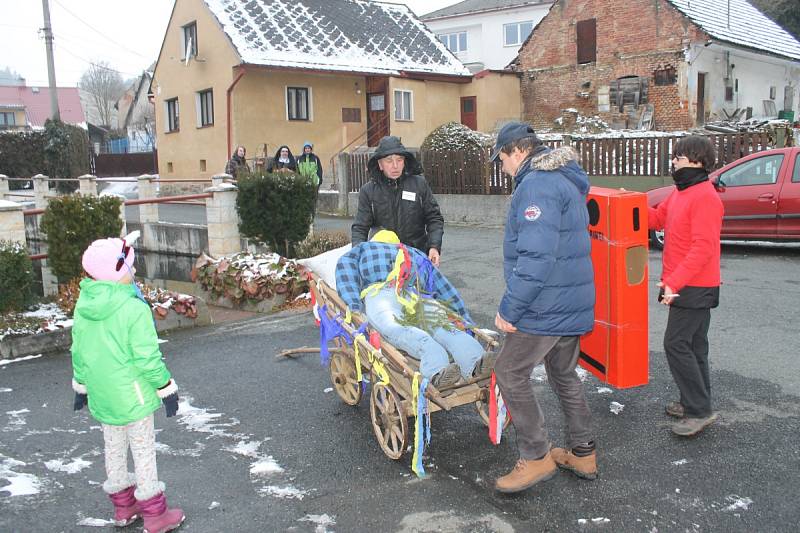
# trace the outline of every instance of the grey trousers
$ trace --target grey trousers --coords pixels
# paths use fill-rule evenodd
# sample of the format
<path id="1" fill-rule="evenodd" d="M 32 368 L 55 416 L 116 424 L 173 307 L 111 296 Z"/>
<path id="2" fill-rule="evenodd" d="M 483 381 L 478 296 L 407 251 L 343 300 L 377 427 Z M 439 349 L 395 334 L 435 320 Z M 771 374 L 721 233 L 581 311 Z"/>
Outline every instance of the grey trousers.
<path id="1" fill-rule="evenodd" d="M 517 432 L 517 442 L 520 458 L 529 460 L 542 458 L 551 448 L 544 425 L 544 416 L 534 393 L 530 379 L 533 368 L 543 361 L 551 387 L 559 399 L 566 423 L 566 447 L 572 448 L 593 440 L 591 425 L 591 413 L 587 404 L 582 384 L 575 370 L 579 354 L 579 337 L 562 337 L 533 335 L 519 332 L 507 333 L 495 365 L 496 380 Z"/>

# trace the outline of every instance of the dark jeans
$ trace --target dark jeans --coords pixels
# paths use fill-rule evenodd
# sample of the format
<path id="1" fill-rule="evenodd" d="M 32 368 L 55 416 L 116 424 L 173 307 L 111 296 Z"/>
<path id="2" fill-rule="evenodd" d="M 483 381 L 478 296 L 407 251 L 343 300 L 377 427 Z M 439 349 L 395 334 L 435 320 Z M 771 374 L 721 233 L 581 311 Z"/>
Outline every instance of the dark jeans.
<path id="1" fill-rule="evenodd" d="M 712 412 L 711 403 L 711 392 L 708 357 L 709 352 L 708 333 L 710 322 L 710 309 L 693 309 L 671 306 L 664 338 L 664 347 L 672 376 L 680 392 L 680 401 L 683 406 L 686 416 L 696 418 L 709 416 Z"/>
<path id="2" fill-rule="evenodd" d="M 517 443 L 521 459 L 539 459 L 549 451 L 550 445 L 544 425 L 544 416 L 533 391 L 530 379 L 533 368 L 543 361 L 551 387 L 559 399 L 566 422 L 566 446 L 571 448 L 593 440 L 591 428 L 591 415 L 585 397 L 583 386 L 575 370 L 579 354 L 579 338 L 532 335 L 519 332 L 507 333 L 495 365 L 495 372 L 498 385 L 517 432 Z"/>

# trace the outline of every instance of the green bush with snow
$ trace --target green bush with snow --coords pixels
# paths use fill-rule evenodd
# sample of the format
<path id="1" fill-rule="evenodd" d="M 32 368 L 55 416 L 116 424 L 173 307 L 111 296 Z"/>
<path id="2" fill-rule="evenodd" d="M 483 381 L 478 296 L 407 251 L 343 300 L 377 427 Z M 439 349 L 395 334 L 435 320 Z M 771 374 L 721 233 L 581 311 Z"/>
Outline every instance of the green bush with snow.
<path id="1" fill-rule="evenodd" d="M 0 313 L 11 311 L 20 311 L 26 308 L 31 302 L 33 298 L 32 286 L 34 281 L 32 264 L 27 249 L 19 242 L 0 241 Z"/>

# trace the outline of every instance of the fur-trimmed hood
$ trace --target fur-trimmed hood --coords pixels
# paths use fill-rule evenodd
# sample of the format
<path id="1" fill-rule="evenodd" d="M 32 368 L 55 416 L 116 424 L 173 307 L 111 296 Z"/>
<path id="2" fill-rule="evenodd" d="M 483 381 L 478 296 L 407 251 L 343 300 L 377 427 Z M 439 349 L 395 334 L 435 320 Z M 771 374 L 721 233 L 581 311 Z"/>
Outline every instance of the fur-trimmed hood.
<path id="1" fill-rule="evenodd" d="M 574 184 L 583 195 L 587 194 L 590 186 L 588 176 L 578 163 L 578 153 L 571 147 L 567 146 L 563 146 L 553 149 L 548 149 L 544 152 L 531 158 L 521 166 L 515 178 L 516 186 L 529 174 L 533 171 L 545 171 L 550 172 L 557 171 Z"/>

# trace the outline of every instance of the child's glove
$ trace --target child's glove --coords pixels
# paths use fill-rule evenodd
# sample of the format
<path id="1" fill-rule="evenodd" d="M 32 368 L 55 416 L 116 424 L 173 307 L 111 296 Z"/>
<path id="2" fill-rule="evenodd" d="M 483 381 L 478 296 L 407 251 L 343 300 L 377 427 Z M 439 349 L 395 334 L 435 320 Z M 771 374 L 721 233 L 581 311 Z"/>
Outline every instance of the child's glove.
<path id="1" fill-rule="evenodd" d="M 75 411 L 80 411 L 83 407 L 87 405 L 88 399 L 87 394 L 76 393 L 75 394 L 73 409 Z"/>
<path id="2" fill-rule="evenodd" d="M 158 389 L 157 393 L 165 407 L 167 417 L 172 417 L 178 412 L 178 404 L 177 385 L 171 378 L 170 381 L 163 387 Z"/>
<path id="3" fill-rule="evenodd" d="M 75 392 L 75 395 L 73 407 L 74 411 L 78 411 L 88 404 L 88 392 L 85 386 L 74 379 L 72 381 L 72 387 Z"/>

